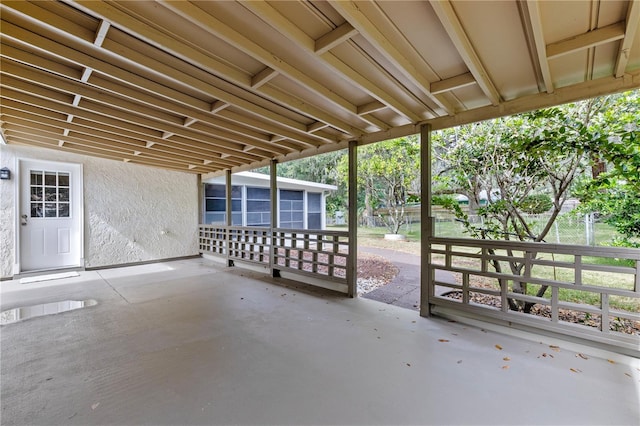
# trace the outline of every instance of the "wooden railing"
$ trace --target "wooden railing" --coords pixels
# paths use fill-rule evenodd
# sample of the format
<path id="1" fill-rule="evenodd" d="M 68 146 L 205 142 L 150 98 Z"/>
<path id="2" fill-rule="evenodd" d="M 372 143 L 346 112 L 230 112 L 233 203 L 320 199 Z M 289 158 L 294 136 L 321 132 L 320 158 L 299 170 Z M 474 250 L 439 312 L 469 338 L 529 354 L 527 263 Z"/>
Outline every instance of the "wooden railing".
<path id="1" fill-rule="evenodd" d="M 318 275 L 324 278 L 346 283 L 346 276 L 348 252 L 348 232 L 327 231 L 283 229 L 274 229 L 274 268 L 306 274 Z"/>
<path id="2" fill-rule="evenodd" d="M 199 252 L 211 254 L 227 259 L 229 265 L 235 264 L 235 261 L 248 262 L 270 268 L 275 272 L 286 271 L 347 285 L 347 270 L 349 258 L 348 245 L 348 232 L 316 230 L 274 229 L 259 227 L 248 227 L 209 225 L 199 225 Z"/>
<path id="3" fill-rule="evenodd" d="M 430 243 L 430 279 L 429 298 L 433 313 L 445 310 L 463 311 L 479 317 L 487 317 L 544 329 L 638 350 L 640 345 L 640 250 L 608 247 L 598 247 L 465 239 L 431 238 Z M 447 279 L 436 280 L 435 270 L 446 271 Z"/>

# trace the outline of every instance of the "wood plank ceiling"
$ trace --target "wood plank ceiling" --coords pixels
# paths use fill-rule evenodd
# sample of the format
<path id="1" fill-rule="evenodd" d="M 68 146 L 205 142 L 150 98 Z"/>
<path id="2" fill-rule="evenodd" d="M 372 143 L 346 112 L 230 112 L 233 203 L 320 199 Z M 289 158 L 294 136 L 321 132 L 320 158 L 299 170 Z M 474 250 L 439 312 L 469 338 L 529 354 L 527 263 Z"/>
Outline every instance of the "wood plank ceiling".
<path id="1" fill-rule="evenodd" d="M 6 143 L 36 146 L 201 174 L 244 170 L 268 163 L 273 157 L 281 161 L 341 148 L 353 139 L 363 144 L 418 132 L 419 124 L 430 122 L 436 129 L 618 91 L 640 87 L 640 1 L 362 1 L 272 1 L 268 2 L 194 1 L 67 1 L 34 2 L 1 1 L 1 128 Z"/>

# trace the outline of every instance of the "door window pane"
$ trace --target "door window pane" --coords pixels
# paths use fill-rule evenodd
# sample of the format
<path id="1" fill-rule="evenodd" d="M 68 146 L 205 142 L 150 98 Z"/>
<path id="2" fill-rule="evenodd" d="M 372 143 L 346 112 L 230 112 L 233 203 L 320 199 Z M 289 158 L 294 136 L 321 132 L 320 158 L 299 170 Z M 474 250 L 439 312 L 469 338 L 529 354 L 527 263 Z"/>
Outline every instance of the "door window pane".
<path id="1" fill-rule="evenodd" d="M 67 173 L 58 173 L 58 185 L 61 187 L 68 187 L 70 186 L 69 179 L 69 174 Z"/>
<path id="2" fill-rule="evenodd" d="M 61 202 L 68 202 L 69 200 L 69 189 L 67 188 L 59 188 L 58 191 L 58 200 Z"/>
<path id="3" fill-rule="evenodd" d="M 42 209 L 43 204 L 41 203 L 31 203 L 31 217 L 43 217 L 43 207 Z"/>
<path id="4" fill-rule="evenodd" d="M 45 217 L 57 217 L 57 207 L 56 203 L 45 203 L 44 208 L 45 213 Z"/>
<path id="5" fill-rule="evenodd" d="M 53 202 L 57 201 L 57 192 L 55 187 L 45 187 L 45 201 Z"/>
<path id="6" fill-rule="evenodd" d="M 30 171 L 30 196 L 31 200 L 30 213 L 31 217 L 46 217 L 44 218 L 70 217 L 70 173 L 46 171 Z"/>
<path id="7" fill-rule="evenodd" d="M 43 183 L 43 172 L 41 171 L 31 171 L 31 185 L 42 185 Z"/>
<path id="8" fill-rule="evenodd" d="M 31 201 L 41 201 L 43 200 L 43 196 L 42 187 L 33 187 L 32 185 L 31 190 Z"/>
<path id="9" fill-rule="evenodd" d="M 57 184 L 56 173 L 54 172 L 45 172 L 45 185 L 50 186 L 56 186 Z"/>
<path id="10" fill-rule="evenodd" d="M 69 203 L 59 203 L 58 208 L 58 217 L 68 217 L 70 216 L 69 211 Z"/>

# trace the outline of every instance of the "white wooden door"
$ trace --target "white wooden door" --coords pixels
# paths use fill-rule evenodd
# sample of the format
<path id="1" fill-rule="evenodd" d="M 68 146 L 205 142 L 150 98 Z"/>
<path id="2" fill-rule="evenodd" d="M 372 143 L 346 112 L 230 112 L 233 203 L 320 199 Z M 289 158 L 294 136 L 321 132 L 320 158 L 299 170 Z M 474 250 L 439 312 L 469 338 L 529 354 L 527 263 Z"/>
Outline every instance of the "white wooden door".
<path id="1" fill-rule="evenodd" d="M 82 252 L 82 169 L 80 165 L 29 160 L 20 160 L 20 215 L 19 220 L 20 272 L 81 266 Z"/>

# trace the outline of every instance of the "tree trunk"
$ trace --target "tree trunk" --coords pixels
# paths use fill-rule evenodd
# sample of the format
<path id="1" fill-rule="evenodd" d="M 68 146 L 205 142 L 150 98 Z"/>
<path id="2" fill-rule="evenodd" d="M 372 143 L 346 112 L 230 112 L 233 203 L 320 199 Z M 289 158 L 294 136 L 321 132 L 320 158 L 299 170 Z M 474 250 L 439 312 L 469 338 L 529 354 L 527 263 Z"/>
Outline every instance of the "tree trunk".
<path id="1" fill-rule="evenodd" d="M 365 226 L 370 227 L 374 227 L 374 213 L 373 208 L 371 203 L 372 199 L 371 189 L 368 185 L 365 190 Z"/>

